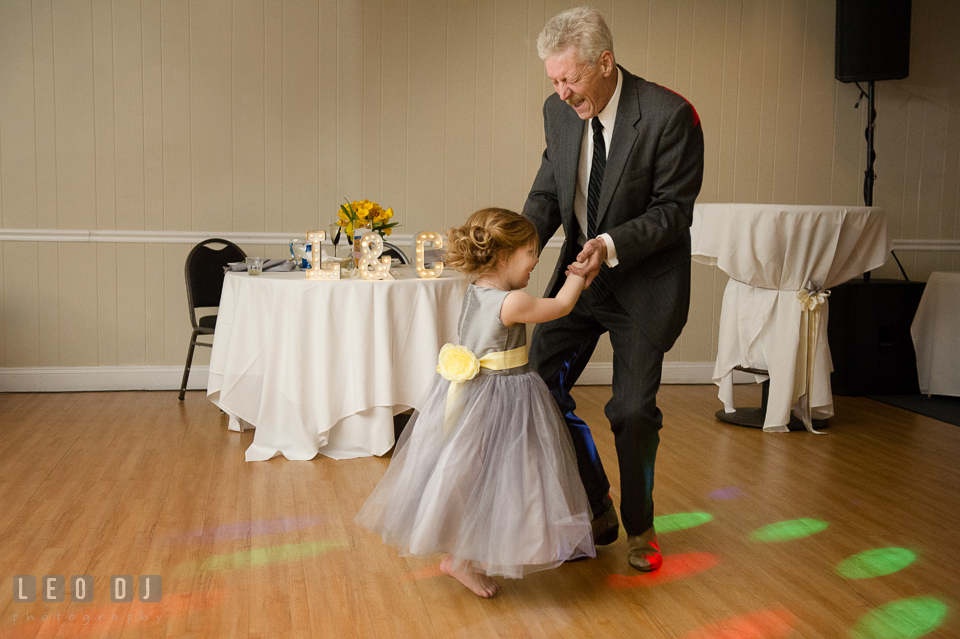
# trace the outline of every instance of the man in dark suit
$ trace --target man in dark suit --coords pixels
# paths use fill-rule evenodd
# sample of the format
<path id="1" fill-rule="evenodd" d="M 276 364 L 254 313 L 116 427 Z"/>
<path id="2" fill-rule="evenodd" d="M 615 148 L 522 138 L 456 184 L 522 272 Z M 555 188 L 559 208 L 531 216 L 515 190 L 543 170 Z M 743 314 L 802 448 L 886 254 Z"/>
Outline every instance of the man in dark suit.
<path id="1" fill-rule="evenodd" d="M 589 360 L 601 334 L 609 332 L 613 350 L 613 396 L 604 409 L 615 436 L 621 483 L 621 514 L 628 537 L 628 560 L 635 569 L 649 571 L 658 569 L 663 561 L 653 525 L 654 467 L 663 417 L 656 403 L 665 351 L 670 350 L 686 322 L 689 304 L 691 250 L 689 229 L 703 174 L 703 134 L 695 108 L 678 94 L 638 77 L 615 65 L 611 33 L 598 11 L 583 7 L 565 11 L 549 21 L 538 38 L 538 51 L 556 91 L 543 105 L 546 150 L 522 213 L 536 226 L 543 246 L 562 225 L 566 239 L 546 294 L 553 297 L 570 271 L 586 277 L 588 287 L 569 316 L 537 326 L 533 334 L 530 363 L 544 379 L 562 411 L 574 441 L 580 474 L 593 509 L 595 544 L 611 544 L 618 536 L 619 522 L 608 493 L 610 487 L 588 427 L 574 412 L 576 405 L 569 392 Z"/>

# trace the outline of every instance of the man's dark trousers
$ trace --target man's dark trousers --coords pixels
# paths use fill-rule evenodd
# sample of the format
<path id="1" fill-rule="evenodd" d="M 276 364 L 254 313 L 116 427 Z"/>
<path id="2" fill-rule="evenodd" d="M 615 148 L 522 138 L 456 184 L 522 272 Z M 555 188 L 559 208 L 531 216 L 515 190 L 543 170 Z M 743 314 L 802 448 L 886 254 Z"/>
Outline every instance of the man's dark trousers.
<path id="1" fill-rule="evenodd" d="M 662 415 L 656 404 L 656 394 L 660 385 L 664 353 L 651 343 L 642 330 L 638 319 L 629 316 L 612 294 L 607 294 L 598 299 L 590 288 L 583 292 L 574 309 L 569 315 L 537 326 L 534 331 L 530 356 L 531 367 L 543 378 L 562 412 L 572 437 L 582 481 L 595 514 L 602 509 L 602 502 L 610 487 L 588 426 L 574 413 L 576 405 L 569 392 L 587 364 L 601 335 L 609 331 L 614 354 L 613 369 L 613 396 L 604 409 L 614 434 L 620 473 L 621 499 L 621 518 L 628 535 L 640 535 L 653 525 L 653 504 L 654 472 Z"/>

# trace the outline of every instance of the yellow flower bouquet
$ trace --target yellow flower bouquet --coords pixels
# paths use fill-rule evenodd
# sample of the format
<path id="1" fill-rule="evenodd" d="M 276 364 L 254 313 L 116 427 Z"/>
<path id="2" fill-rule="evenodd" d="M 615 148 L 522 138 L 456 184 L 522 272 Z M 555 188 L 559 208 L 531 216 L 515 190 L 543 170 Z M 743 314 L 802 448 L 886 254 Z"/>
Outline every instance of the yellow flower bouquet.
<path id="1" fill-rule="evenodd" d="M 382 237 L 390 235 L 393 227 L 398 226 L 400 223 L 390 221 L 394 214 L 392 208 L 384 209 L 377 203 L 368 200 L 348 202 L 340 207 L 336 222 L 343 229 L 349 239 L 353 237 L 354 228 L 369 225 L 373 231 L 379 233 Z"/>

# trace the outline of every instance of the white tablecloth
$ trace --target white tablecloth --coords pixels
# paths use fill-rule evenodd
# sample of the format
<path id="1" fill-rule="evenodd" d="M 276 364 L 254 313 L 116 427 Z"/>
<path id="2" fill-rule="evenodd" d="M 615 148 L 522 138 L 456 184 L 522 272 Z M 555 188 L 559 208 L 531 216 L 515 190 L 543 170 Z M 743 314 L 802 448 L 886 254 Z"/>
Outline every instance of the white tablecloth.
<path id="1" fill-rule="evenodd" d="M 911 332 L 916 352 L 919 386 L 922 393 L 929 395 L 943 395 L 960 396 L 960 272 L 935 272 L 929 278 L 911 326 Z"/>
<path id="2" fill-rule="evenodd" d="M 266 460 L 280 453 L 289 460 L 309 460 L 318 453 L 337 459 L 384 454 L 394 445 L 393 415 L 417 404 L 436 373 L 436 358 L 442 344 L 455 341 L 463 291 L 462 280 L 451 269 L 435 280 L 419 279 L 408 265 L 394 269 L 395 281 L 366 281 L 358 278 L 335 281 L 306 280 L 304 272 L 264 273 L 256 278 L 245 273 L 226 274 L 209 368 L 208 397 L 230 416 L 230 430 L 242 430 L 246 424 L 256 428 L 252 445 L 245 452 L 246 461 Z"/>
<path id="3" fill-rule="evenodd" d="M 801 346 L 800 336 L 802 313 L 797 293 L 811 283 L 828 289 L 883 264 L 892 247 L 882 210 L 875 207 L 857 207 L 744 204 L 696 204 L 691 232 L 693 260 L 717 266 L 731 278 L 725 290 L 721 311 L 718 353 L 713 379 L 720 387 L 719 395 L 728 413 L 734 411 L 732 373 L 736 365 L 769 371 L 770 384 L 764 431 L 786 432 L 792 409 L 797 409 L 803 389 L 806 355 Z M 822 308 L 816 347 L 811 405 L 814 419 L 833 416 L 830 374 L 832 367 L 827 336 L 827 303 Z"/>

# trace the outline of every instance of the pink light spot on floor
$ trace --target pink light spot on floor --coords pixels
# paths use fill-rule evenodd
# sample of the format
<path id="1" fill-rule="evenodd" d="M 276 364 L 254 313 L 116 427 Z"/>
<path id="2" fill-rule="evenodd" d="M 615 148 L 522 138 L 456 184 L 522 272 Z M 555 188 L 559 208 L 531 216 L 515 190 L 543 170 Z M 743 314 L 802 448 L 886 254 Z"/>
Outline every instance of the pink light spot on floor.
<path id="1" fill-rule="evenodd" d="M 683 635 L 681 639 L 784 639 L 792 632 L 796 619 L 792 613 L 783 609 L 757 611 L 728 618 L 716 623 L 705 626 Z"/>
<path id="2" fill-rule="evenodd" d="M 652 587 L 686 578 L 705 571 L 714 567 L 719 564 L 719 558 L 711 553 L 684 553 L 686 554 L 668 555 L 664 556 L 662 566 L 659 570 L 649 573 L 642 573 L 630 576 L 617 574 L 608 575 L 605 582 L 608 587 L 618 589 Z"/>
<path id="3" fill-rule="evenodd" d="M 135 636 L 148 633 L 148 629 L 188 615 L 200 614 L 203 610 L 219 606 L 228 592 L 223 590 L 208 590 L 162 596 L 161 602 L 142 602 L 136 599 L 132 602 L 104 604 L 90 607 L 83 604 L 72 604 L 57 617 L 57 612 L 46 612 L 47 620 L 41 614 L 35 613 L 28 619 L 25 611 L 21 620 L 3 637 L 26 637 L 44 636 L 97 637 L 130 632 Z"/>
<path id="4" fill-rule="evenodd" d="M 415 570 L 400 576 L 399 580 L 402 582 L 406 582 L 431 578 L 442 575 L 439 563 L 437 565 Z"/>
<path id="5" fill-rule="evenodd" d="M 746 495 L 745 491 L 738 487 L 732 486 L 714 490 L 709 495 L 712 499 L 719 500 L 730 500 L 737 499 Z"/>

